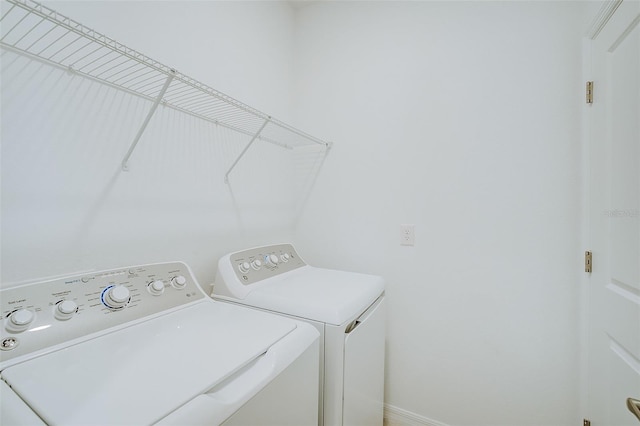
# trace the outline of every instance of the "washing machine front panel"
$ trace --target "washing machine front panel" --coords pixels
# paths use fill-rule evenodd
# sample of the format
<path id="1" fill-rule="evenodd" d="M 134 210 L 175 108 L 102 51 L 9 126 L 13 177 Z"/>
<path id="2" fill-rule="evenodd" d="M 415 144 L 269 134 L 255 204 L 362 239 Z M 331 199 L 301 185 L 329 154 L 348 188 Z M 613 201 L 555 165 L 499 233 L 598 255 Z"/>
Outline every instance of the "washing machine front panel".
<path id="1" fill-rule="evenodd" d="M 295 324 L 287 319 L 226 304 L 201 303 L 194 306 L 58 351 L 10 367 L 2 371 L 2 377 L 22 399 L 48 423 L 74 425 L 101 424 L 152 424 L 201 393 L 211 388 L 264 352 L 272 345 L 295 329 Z"/>
<path id="2" fill-rule="evenodd" d="M 4 289 L 0 293 L 0 307 L 2 314 L 2 325 L 0 329 L 0 370 L 25 359 L 100 333 L 153 317 L 168 311 L 182 308 L 207 298 L 195 280 L 188 266 L 182 262 L 167 262 L 157 264 L 141 265 L 63 277 Z"/>
<path id="3" fill-rule="evenodd" d="M 72 276 L 1 290 L 0 295 L 4 315 L 0 356 L 0 392 L 3 404 L 1 424 L 37 424 L 37 418 L 48 424 L 82 425 L 127 424 L 186 424 L 182 419 L 192 416 L 207 420 L 199 423 L 220 424 L 234 414 L 243 412 L 247 403 L 259 394 L 261 400 L 278 402 L 282 407 L 304 394 L 304 408 L 280 411 L 281 419 L 306 425 L 318 425 L 319 332 L 307 323 L 243 307 L 214 301 L 202 292 L 188 266 L 180 262 L 172 262 L 111 270 L 86 275 Z M 291 386 L 291 375 L 307 375 L 305 382 Z M 287 373 L 290 368 L 298 373 Z M 242 413 L 246 416 L 260 413 Z"/>

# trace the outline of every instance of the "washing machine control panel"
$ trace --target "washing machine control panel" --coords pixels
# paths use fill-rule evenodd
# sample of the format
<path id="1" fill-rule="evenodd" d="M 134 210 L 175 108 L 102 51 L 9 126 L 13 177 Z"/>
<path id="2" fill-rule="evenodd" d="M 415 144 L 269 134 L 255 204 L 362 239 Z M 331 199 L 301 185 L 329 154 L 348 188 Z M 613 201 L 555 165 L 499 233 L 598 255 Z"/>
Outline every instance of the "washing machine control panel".
<path id="1" fill-rule="evenodd" d="M 77 339 L 167 311 L 206 297 L 196 282 L 188 266 L 180 262 L 171 262 L 130 267 L 54 279 L 0 290 L 0 303 L 2 318 L 2 328 L 0 332 L 0 363 L 23 355 L 30 354 Z"/>
<path id="2" fill-rule="evenodd" d="M 300 258 L 294 248 L 291 244 L 279 244 L 268 246 L 258 247 L 233 253 L 229 255 L 229 261 L 238 281 L 245 285 L 252 284 L 277 275 L 285 273 L 306 265 L 304 261 Z"/>

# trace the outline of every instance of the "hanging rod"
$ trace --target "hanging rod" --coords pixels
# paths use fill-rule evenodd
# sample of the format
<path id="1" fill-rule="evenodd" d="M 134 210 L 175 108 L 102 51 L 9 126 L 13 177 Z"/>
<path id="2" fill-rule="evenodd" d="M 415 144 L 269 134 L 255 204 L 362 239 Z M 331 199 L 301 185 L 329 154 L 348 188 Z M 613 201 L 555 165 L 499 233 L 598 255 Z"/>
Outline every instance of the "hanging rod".
<path id="1" fill-rule="evenodd" d="M 0 46 L 7 49 L 135 95 L 243 134 L 253 138 L 288 148 L 315 144 L 322 145 L 328 150 L 332 144 L 295 128 L 204 84 L 144 55 L 33 0 L 2 0 L 12 5 L 0 19 Z M 128 153 L 123 162 L 124 166 L 132 152 Z M 137 142 L 139 135 L 132 145 L 132 151 Z M 268 120 L 269 126 L 260 130 Z"/>

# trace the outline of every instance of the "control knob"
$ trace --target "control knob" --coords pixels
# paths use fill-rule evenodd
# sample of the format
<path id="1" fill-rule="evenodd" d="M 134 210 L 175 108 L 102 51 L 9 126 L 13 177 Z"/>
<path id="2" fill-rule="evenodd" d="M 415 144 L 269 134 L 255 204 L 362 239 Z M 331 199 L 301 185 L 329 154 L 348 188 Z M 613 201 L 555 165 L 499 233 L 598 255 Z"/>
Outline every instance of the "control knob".
<path id="1" fill-rule="evenodd" d="M 103 292 L 102 302 L 109 308 L 114 309 L 121 309 L 125 307 L 128 303 L 130 299 L 130 294 L 129 289 L 122 285 L 115 285 L 106 288 Z"/>
<path id="2" fill-rule="evenodd" d="M 287 262 L 290 260 L 290 255 L 287 253 L 285 253 L 280 256 L 281 261 L 286 263 Z"/>
<path id="3" fill-rule="evenodd" d="M 273 266 L 277 266 L 279 259 L 275 254 L 273 254 L 265 256 L 265 260 L 268 265 Z"/>
<path id="4" fill-rule="evenodd" d="M 20 332 L 26 330 L 33 321 L 35 317 L 35 313 L 27 309 L 19 309 L 14 312 L 10 314 L 6 327 L 9 331 Z"/>
<path id="5" fill-rule="evenodd" d="M 175 276 L 177 277 L 172 278 L 171 283 L 173 287 L 177 289 L 182 289 L 186 287 L 187 281 L 185 277 L 181 275 Z"/>
<path id="6" fill-rule="evenodd" d="M 56 319 L 64 321 L 69 319 L 73 317 L 77 311 L 78 307 L 75 301 L 69 300 L 63 300 L 56 304 L 54 308 L 54 315 Z"/>
<path id="7" fill-rule="evenodd" d="M 160 295 L 164 292 L 165 286 L 163 281 L 161 280 L 155 280 L 148 284 L 147 288 L 149 292 L 153 295 Z"/>
<path id="8" fill-rule="evenodd" d="M 250 268 L 250 264 L 248 262 L 244 262 L 239 265 L 238 266 L 239 271 L 244 274 L 248 272 Z"/>
<path id="9" fill-rule="evenodd" d="M 255 270 L 259 270 L 262 266 L 262 262 L 258 259 L 254 259 L 251 263 L 251 267 Z"/>

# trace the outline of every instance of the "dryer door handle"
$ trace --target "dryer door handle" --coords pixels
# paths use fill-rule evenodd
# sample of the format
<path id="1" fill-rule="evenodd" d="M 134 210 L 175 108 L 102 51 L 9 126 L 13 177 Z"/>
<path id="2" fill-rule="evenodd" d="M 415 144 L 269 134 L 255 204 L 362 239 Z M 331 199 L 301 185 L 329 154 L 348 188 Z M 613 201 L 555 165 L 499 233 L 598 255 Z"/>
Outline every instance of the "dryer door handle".
<path id="1" fill-rule="evenodd" d="M 374 301 L 361 315 L 350 323 L 345 329 L 345 334 L 348 334 L 355 330 L 359 325 L 367 320 L 372 314 L 384 296 L 384 291 L 383 294 Z"/>
<path id="2" fill-rule="evenodd" d="M 636 416 L 639 421 L 640 421 L 640 400 L 639 400 L 632 398 L 627 398 L 626 403 L 627 401 L 627 407 L 632 414 Z"/>
<path id="3" fill-rule="evenodd" d="M 356 319 L 347 326 L 345 330 L 345 334 L 349 334 L 350 333 L 358 327 L 362 322 L 360 319 Z"/>

